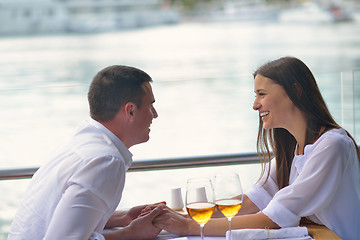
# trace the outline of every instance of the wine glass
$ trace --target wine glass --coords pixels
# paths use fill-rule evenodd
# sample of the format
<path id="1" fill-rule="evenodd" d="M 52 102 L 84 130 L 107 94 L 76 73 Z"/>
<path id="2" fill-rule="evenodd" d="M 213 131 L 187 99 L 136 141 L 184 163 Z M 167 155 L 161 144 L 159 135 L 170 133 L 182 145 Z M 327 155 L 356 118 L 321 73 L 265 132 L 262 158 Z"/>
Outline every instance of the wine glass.
<path id="1" fill-rule="evenodd" d="M 214 193 L 212 184 L 210 179 L 206 178 L 192 178 L 187 181 L 186 192 L 186 208 L 189 215 L 192 219 L 200 225 L 200 231 L 201 239 L 204 240 L 204 228 L 205 224 L 209 221 L 215 209 L 214 197 Z"/>
<path id="2" fill-rule="evenodd" d="M 239 176 L 235 173 L 231 172 L 232 173 L 225 173 L 219 174 L 215 176 L 214 186 L 215 200 L 216 205 L 219 211 L 227 218 L 229 225 L 229 239 L 231 240 L 231 221 L 234 216 L 239 212 L 243 199 L 243 192 Z"/>

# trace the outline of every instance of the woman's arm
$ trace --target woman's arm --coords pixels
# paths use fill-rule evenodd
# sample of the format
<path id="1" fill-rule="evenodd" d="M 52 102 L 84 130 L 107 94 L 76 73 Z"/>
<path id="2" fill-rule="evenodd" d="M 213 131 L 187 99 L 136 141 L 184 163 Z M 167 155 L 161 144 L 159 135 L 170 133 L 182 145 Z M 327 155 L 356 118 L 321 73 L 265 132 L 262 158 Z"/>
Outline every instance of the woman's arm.
<path id="1" fill-rule="evenodd" d="M 181 236 L 190 235 L 200 235 L 200 230 L 199 225 L 193 220 L 175 212 L 169 208 L 165 208 L 162 215 L 161 215 L 154 220 L 154 225 L 167 231 Z M 279 228 L 279 226 L 270 219 L 264 214 L 260 212 L 255 214 L 251 214 L 236 216 L 232 219 L 232 223 L 233 229 L 252 228 Z M 213 236 L 225 236 L 225 234 L 228 229 L 228 222 L 226 218 L 218 218 L 216 219 L 212 219 L 206 224 L 204 229 L 206 235 Z M 241 213 L 252 210 L 253 211 L 257 209 L 257 207 L 255 207 L 250 203 L 248 203 L 249 208 Z M 246 202 L 251 201 L 247 198 Z"/>
<path id="2" fill-rule="evenodd" d="M 267 216 L 260 212 L 259 208 L 254 204 L 245 193 L 243 196 L 243 201 L 241 209 L 239 211 L 238 215 L 232 218 L 232 229 L 255 228 L 278 228 L 280 227 L 269 218 Z M 214 236 L 221 236 L 225 235 L 228 228 L 228 222 L 225 218 L 223 219 L 213 219 L 208 222 L 205 226 L 205 231 L 207 235 Z"/>
<path id="3" fill-rule="evenodd" d="M 242 205 L 237 215 L 253 214 L 258 212 L 260 211 L 258 207 L 248 198 L 246 194 L 243 195 L 243 200 Z M 222 218 L 225 216 L 216 208 L 213 214 L 212 218 Z M 234 198 L 241 199 L 241 197 L 240 195 Z"/>
<path id="4" fill-rule="evenodd" d="M 275 229 L 280 227 L 275 223 L 263 213 L 259 212 L 260 213 L 237 216 L 233 217 L 231 224 L 233 229 L 257 228 L 266 228 Z M 223 218 L 221 219 L 212 219 L 206 224 L 204 229 L 205 235 L 212 236 L 225 236 L 226 232 L 228 229 L 228 223 L 227 219 Z M 193 224 L 189 224 L 189 229 L 190 235 L 199 235 L 200 231 L 198 226 L 194 226 Z"/>
<path id="5" fill-rule="evenodd" d="M 239 211 L 238 215 L 242 215 L 258 213 L 260 211 L 258 207 L 254 204 L 246 194 L 244 194 L 243 197 L 243 202 L 240 210 Z"/>

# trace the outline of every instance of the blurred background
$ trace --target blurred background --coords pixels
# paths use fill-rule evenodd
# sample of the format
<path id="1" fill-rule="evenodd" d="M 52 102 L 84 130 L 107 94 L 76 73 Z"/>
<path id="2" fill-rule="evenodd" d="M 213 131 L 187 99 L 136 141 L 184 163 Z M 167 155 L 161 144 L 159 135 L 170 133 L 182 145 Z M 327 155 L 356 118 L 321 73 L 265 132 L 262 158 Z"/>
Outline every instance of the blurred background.
<path id="1" fill-rule="evenodd" d="M 146 71 L 153 79 L 153 88 L 159 117 L 153 121 L 149 142 L 132 147 L 135 161 L 184 157 L 256 152 L 258 114 L 251 109 L 254 98 L 252 73 L 257 67 L 266 62 L 284 56 L 295 56 L 304 61 L 313 72 L 329 108 L 335 119 L 351 133 L 359 143 L 360 137 L 360 0 L 325 0 L 321 1 L 269 0 L 105 0 L 0 0 L 0 169 L 38 167 L 45 163 L 53 150 L 84 120 L 88 118 L 87 93 L 89 84 L 96 73 L 103 68 L 115 64 L 130 65 Z M 239 173 L 244 189 L 248 190 L 258 178 L 261 171 L 259 163 L 246 165 L 138 172 L 127 173 L 127 180 L 120 208 L 169 199 L 170 189 L 184 186 L 187 178 L 200 175 L 212 177 L 218 171 L 235 171 Z M 0 239 L 6 239 L 9 227 L 29 180 L 0 180 Z"/>

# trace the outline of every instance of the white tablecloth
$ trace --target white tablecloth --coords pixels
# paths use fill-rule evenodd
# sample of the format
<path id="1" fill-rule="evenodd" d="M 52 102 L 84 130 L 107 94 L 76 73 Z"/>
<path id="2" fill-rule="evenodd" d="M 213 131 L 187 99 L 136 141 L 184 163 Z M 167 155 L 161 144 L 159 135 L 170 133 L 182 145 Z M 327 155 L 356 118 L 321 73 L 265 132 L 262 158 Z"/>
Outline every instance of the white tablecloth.
<path id="1" fill-rule="evenodd" d="M 287 233 L 286 230 L 292 230 L 290 229 L 280 229 L 278 230 L 270 230 L 272 234 L 286 231 L 280 237 L 281 233 L 278 237 L 277 239 L 274 234 L 274 236 L 269 236 L 265 237 L 261 236 L 256 237 L 256 239 L 267 239 L 271 240 L 272 239 L 293 240 L 310 240 L 314 239 L 312 238 L 308 235 L 307 234 L 307 230 L 304 234 L 304 236 L 296 236 L 296 234 Z M 165 231 L 162 231 L 156 239 L 157 240 L 165 240 L 169 239 L 176 240 L 201 240 L 201 236 L 192 236 L 182 237 L 172 234 L 169 233 Z M 226 240 L 226 237 L 220 237 L 206 236 L 205 234 L 204 240 Z M 246 238 L 242 237 L 236 235 L 236 230 L 233 231 L 234 236 L 231 238 L 245 240 L 251 238 L 245 237 Z M 253 229 L 247 229 L 248 233 L 253 233 Z M 255 231 L 259 231 L 256 228 Z"/>
<path id="2" fill-rule="evenodd" d="M 157 240 L 165 240 L 169 239 L 176 240 L 201 240 L 201 237 L 199 236 L 192 236 L 182 237 L 172 234 L 169 233 L 165 231 L 162 231 L 156 239 Z M 206 236 L 205 235 L 204 240 L 226 240 L 226 238 L 224 237 L 216 237 Z"/>
<path id="3" fill-rule="evenodd" d="M 166 240 L 170 239 L 175 240 L 201 240 L 201 237 L 199 236 L 189 236 L 183 237 L 169 233 L 163 230 L 163 232 L 162 230 L 156 239 L 157 240 Z M 222 237 L 206 236 L 205 234 L 204 240 L 226 240 L 226 237 Z M 286 238 L 282 238 L 280 239 L 287 240 L 306 240 L 313 239 L 309 236 L 303 236 L 305 237 L 295 238 L 290 238 L 292 237 Z M 112 230 L 106 230 L 103 232 L 107 232 Z M 274 238 L 268 238 L 271 239 L 276 239 Z"/>

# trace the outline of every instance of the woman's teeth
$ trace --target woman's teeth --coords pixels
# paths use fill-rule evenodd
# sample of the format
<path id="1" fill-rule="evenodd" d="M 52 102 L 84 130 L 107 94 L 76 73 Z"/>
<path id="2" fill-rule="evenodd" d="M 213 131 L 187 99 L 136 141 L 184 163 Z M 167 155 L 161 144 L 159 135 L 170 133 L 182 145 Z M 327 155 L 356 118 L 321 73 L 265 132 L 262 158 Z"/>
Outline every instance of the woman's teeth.
<path id="1" fill-rule="evenodd" d="M 261 114 L 260 112 L 260 117 L 263 117 L 269 114 L 269 112 L 262 112 Z"/>

